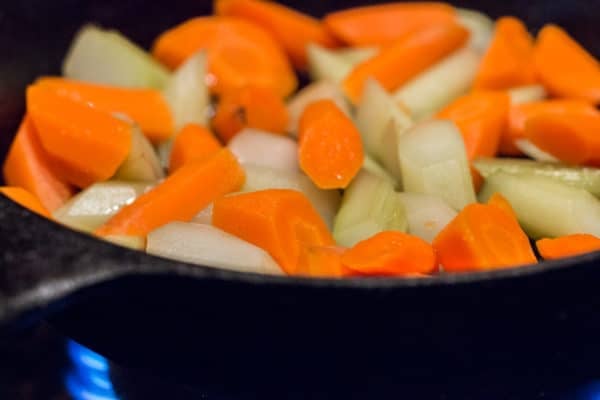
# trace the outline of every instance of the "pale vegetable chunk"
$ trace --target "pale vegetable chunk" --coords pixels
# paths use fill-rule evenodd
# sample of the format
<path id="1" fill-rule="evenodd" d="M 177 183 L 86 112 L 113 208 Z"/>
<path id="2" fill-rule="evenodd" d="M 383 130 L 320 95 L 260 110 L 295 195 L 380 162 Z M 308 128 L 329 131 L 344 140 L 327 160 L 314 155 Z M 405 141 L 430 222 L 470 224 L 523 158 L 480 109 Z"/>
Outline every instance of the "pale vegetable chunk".
<path id="1" fill-rule="evenodd" d="M 119 235 L 107 235 L 105 236 L 98 236 L 102 239 L 110 242 L 114 244 L 129 248 L 135 250 L 140 250 L 144 251 L 146 247 L 146 238 L 141 236 Z"/>
<path id="2" fill-rule="evenodd" d="M 170 74 L 167 69 L 152 58 L 148 53 L 115 30 L 105 30 L 93 25 L 85 25 L 76 35 L 72 42 L 62 67 L 63 75 L 68 78 L 93 82 L 101 84 L 130 87 L 146 87 L 158 89 L 162 89 L 169 79 Z"/>
<path id="3" fill-rule="evenodd" d="M 537 161 L 546 162 L 559 162 L 560 160 L 551 154 L 541 149 L 529 140 L 527 139 L 517 139 L 514 143 L 517 148 L 524 154 L 528 156 Z"/>
<path id="4" fill-rule="evenodd" d="M 376 54 L 377 49 L 371 48 L 344 50 L 332 50 L 325 48 L 313 43 L 307 46 L 307 52 L 310 76 L 314 81 L 323 80 L 327 80 L 336 83 L 341 82 L 350 72 L 354 66 Z"/>
<path id="5" fill-rule="evenodd" d="M 212 224 L 213 203 L 211 203 L 197 214 L 192 220 L 191 222 L 193 222 L 201 224 L 205 224 L 209 225 Z"/>
<path id="6" fill-rule="evenodd" d="M 271 168 L 280 169 L 288 171 L 299 171 L 298 154 L 298 144 L 291 138 L 255 129 L 247 128 L 238 133 L 228 144 L 227 147 L 236 157 L 241 164 L 250 164 L 266 166 Z"/>
<path id="7" fill-rule="evenodd" d="M 502 172 L 498 172 L 487 177 L 479 195 L 481 201 L 486 201 L 496 192 L 505 197 L 514 210 L 522 227 L 529 236 L 535 239 L 546 237 L 556 237 L 578 233 L 588 233 L 600 237 L 600 201 L 587 191 L 579 188 L 573 187 L 548 177 L 529 175 L 513 175 Z"/>
<path id="8" fill-rule="evenodd" d="M 138 128 L 132 130 L 132 142 L 130 151 L 125 161 L 121 165 L 113 177 L 113 179 L 127 181 L 139 181 L 154 182 L 164 178 L 164 172 L 157 154 L 148 139 L 142 133 Z"/>
<path id="9" fill-rule="evenodd" d="M 148 234 L 146 251 L 151 254 L 185 262 L 211 267 L 244 272 L 277 275 L 283 275 L 282 270 L 269 254 L 260 248 L 212 226 L 194 223 L 172 222 L 153 231 Z"/>
<path id="10" fill-rule="evenodd" d="M 462 136 L 453 122 L 445 120 L 435 120 L 422 123 L 416 126 L 400 138 L 400 143 L 398 149 L 404 190 L 410 192 L 429 194 L 440 197 L 457 211 L 476 200 L 468 162 Z"/>
<path id="11" fill-rule="evenodd" d="M 368 172 L 372 174 L 380 177 L 390 182 L 395 189 L 398 185 L 398 180 L 393 176 L 384 168 L 376 161 L 369 156 L 365 155 L 362 168 Z"/>
<path id="12" fill-rule="evenodd" d="M 437 235 L 458 213 L 448 205 L 448 204 L 438 197 L 425 194 L 403 192 L 398 194 L 405 207 L 408 224 L 408 233 L 417 236 L 430 243 Z"/>
<path id="13" fill-rule="evenodd" d="M 456 10 L 459 23 L 469 30 L 470 34 L 469 40 L 467 45 L 482 54 L 487 50 L 492 39 L 494 31 L 494 21 L 484 13 L 470 9 L 459 8 Z"/>
<path id="14" fill-rule="evenodd" d="M 547 98 L 548 94 L 545 89 L 542 85 L 526 85 L 512 88 L 508 90 L 511 102 L 513 105 L 537 101 L 543 100 Z"/>

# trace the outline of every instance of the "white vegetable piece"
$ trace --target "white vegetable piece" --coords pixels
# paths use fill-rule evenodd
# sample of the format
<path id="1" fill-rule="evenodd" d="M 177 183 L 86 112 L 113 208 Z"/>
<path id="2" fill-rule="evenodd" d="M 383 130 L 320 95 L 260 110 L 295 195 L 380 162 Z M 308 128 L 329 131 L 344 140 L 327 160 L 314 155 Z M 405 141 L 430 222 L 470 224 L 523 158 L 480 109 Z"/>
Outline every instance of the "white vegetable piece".
<path id="1" fill-rule="evenodd" d="M 297 137 L 298 125 L 301 116 L 306 106 L 315 101 L 323 99 L 328 99 L 333 101 L 338 107 L 342 111 L 347 115 L 350 115 L 350 109 L 339 86 L 330 81 L 321 80 L 311 83 L 301 90 L 288 102 L 287 107 L 289 118 L 287 132 Z"/>
<path id="2" fill-rule="evenodd" d="M 132 140 L 129 154 L 126 159 L 121 165 L 113 177 L 114 180 L 133 181 L 140 181 L 153 182 L 164 178 L 164 173 L 157 154 L 149 141 L 136 126 L 132 131 Z"/>
<path id="3" fill-rule="evenodd" d="M 372 174 L 380 177 L 388 181 L 395 189 L 398 185 L 398 180 L 393 176 L 384 168 L 376 161 L 369 156 L 365 154 L 362 169 Z"/>
<path id="4" fill-rule="evenodd" d="M 249 192 L 270 189 L 290 189 L 302 192 L 311 202 L 330 229 L 333 223 L 333 219 L 338 210 L 341 199 L 340 191 L 334 190 L 327 190 L 319 189 L 303 172 L 281 170 L 258 165 L 244 164 L 244 168 L 246 175 L 245 183 L 241 192 Z"/>
<path id="5" fill-rule="evenodd" d="M 470 32 L 470 36 L 468 46 L 482 54 L 486 51 L 492 39 L 494 31 L 494 22 L 490 17 L 483 13 L 471 9 L 457 8 L 457 15 L 459 23 L 465 27 Z"/>
<path id="6" fill-rule="evenodd" d="M 241 164 L 249 164 L 260 165 L 288 171 L 299 171 L 298 154 L 298 144 L 291 138 L 255 129 L 246 128 L 239 133 L 229 142 L 227 146 Z"/>
<path id="7" fill-rule="evenodd" d="M 524 154 L 530 157 L 535 160 L 545 162 L 557 162 L 561 161 L 551 154 L 541 149 L 529 140 L 527 139 L 517 139 L 514 143 L 517 148 Z"/>
<path id="8" fill-rule="evenodd" d="M 118 32 L 113 30 L 105 30 L 93 25 L 86 25 L 75 35 L 62 67 L 63 75 L 69 78 L 110 85 L 130 87 L 146 87 L 158 89 L 162 89 L 169 79 L 170 72 L 157 62 L 145 51 Z"/>
<path id="9" fill-rule="evenodd" d="M 212 223 L 213 203 L 210 203 L 209 205 L 202 210 L 193 218 L 191 222 L 202 224 L 211 225 Z"/>
<path id="10" fill-rule="evenodd" d="M 90 232 L 104 224 L 109 218 L 115 214 L 124 206 L 130 204 L 139 196 L 151 188 L 152 184 L 111 181 L 93 184 L 69 200 L 61 207 L 53 212 L 53 216 L 57 221 L 74 229 Z"/>
<path id="11" fill-rule="evenodd" d="M 283 275 L 282 270 L 267 252 L 256 246 L 209 225 L 179 222 L 172 222 L 149 233 L 147 239 L 147 253 L 185 262 L 199 264 L 204 266 L 244 272 L 249 272 L 262 274 Z"/>
<path id="12" fill-rule="evenodd" d="M 439 197 L 423 194 L 403 192 L 398 194 L 405 207 L 408 224 L 408 233 L 417 236 L 430 243 L 437 235 L 458 213 Z"/>
<path id="13" fill-rule="evenodd" d="M 438 111 L 458 97 L 468 91 L 473 82 L 481 60 L 481 55 L 468 46 L 458 50 L 444 59 L 418 75 L 395 91 L 393 95 L 394 99 L 403 103 L 410 110 L 415 121 L 428 117 Z"/>
<path id="14" fill-rule="evenodd" d="M 410 116 L 385 90 L 375 79 L 368 79 L 356 112 L 356 124 L 361 134 L 366 152 L 377 161 L 381 162 L 386 169 L 396 178 L 400 179 L 400 173 L 397 155 L 397 148 L 398 138 L 412 126 L 413 122 Z"/>
<path id="15" fill-rule="evenodd" d="M 189 123 L 195 123 L 201 125 L 206 125 L 208 120 L 208 111 L 210 100 L 208 89 L 205 82 L 206 70 L 206 52 L 200 51 L 189 58 L 173 74 L 164 91 L 165 98 L 171 107 L 173 114 L 176 131 L 180 130 L 184 126 Z"/>
<path id="16" fill-rule="evenodd" d="M 421 123 L 400 138 L 400 143 L 398 148 L 404 191 L 435 195 L 440 197 L 456 210 L 460 210 L 466 205 L 475 201 L 475 194 L 465 149 L 462 137 L 458 129 L 453 122 L 445 120 L 434 120 Z"/>
<path id="17" fill-rule="evenodd" d="M 350 72 L 354 66 L 376 54 L 377 49 L 371 48 L 363 48 L 347 50 L 331 50 L 320 46 L 316 44 L 309 44 L 307 47 L 307 54 L 310 74 L 312 79 L 316 81 L 321 80 L 327 80 L 336 83 L 340 83 Z"/>
<path id="18" fill-rule="evenodd" d="M 144 251 L 146 247 L 146 238 L 142 236 L 120 235 L 107 235 L 103 236 L 98 236 L 102 239 L 110 242 L 114 244 L 136 250 L 140 250 Z"/>
<path id="19" fill-rule="evenodd" d="M 529 175 L 516 176 L 502 172 L 498 172 L 487 177 L 482 188 L 479 196 L 482 201 L 486 201 L 496 192 L 502 194 L 511 205 L 515 212 L 521 225 L 528 235 L 533 238 L 552 237 L 578 233 L 588 233 L 600 237 L 600 201 L 586 190 L 571 186 L 548 177 Z"/>
<path id="20" fill-rule="evenodd" d="M 519 104 L 543 100 L 547 98 L 548 94 L 543 86 L 535 84 L 536 85 L 530 85 L 515 87 L 508 90 L 508 93 L 510 97 L 511 104 Z"/>

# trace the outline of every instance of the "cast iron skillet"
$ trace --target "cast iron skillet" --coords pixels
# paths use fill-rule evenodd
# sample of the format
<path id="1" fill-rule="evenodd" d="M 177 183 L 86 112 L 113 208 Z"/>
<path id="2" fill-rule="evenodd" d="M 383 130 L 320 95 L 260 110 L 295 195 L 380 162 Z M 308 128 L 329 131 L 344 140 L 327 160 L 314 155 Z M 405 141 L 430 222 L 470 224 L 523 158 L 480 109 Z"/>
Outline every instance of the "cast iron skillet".
<path id="1" fill-rule="evenodd" d="M 313 280 L 259 276 L 221 271 L 160 259 L 101 242 L 63 228 L 30 213 L 4 198 L 0 198 L 0 319 L 7 332 L 44 317 L 64 333 L 123 365 L 148 369 L 184 382 L 224 382 L 242 392 L 267 387 L 288 391 L 311 388 L 314 392 L 346 389 L 358 394 L 401 381 L 447 375 L 458 376 L 505 373 L 547 375 L 589 374 L 600 354 L 600 254 L 596 253 L 562 261 L 498 272 L 446 276 L 430 280 Z M 4 154 L 22 114 L 24 87 L 38 75 L 56 73 L 71 37 L 80 24 L 90 21 L 117 28 L 146 47 L 158 33 L 191 16 L 208 13 L 211 5 L 201 0 L 114 0 L 101 2 L 26 0 L 4 4 L 0 13 L 0 148 Z M 482 9 L 495 17 L 509 13 L 523 18 L 535 31 L 545 22 L 559 23 L 596 54 L 600 54 L 596 23 L 600 13 L 600 1 L 489 1 L 461 1 L 459 5 Z M 288 1 L 297 8 L 319 16 L 335 8 L 359 4 L 361 0 L 345 1 Z"/>

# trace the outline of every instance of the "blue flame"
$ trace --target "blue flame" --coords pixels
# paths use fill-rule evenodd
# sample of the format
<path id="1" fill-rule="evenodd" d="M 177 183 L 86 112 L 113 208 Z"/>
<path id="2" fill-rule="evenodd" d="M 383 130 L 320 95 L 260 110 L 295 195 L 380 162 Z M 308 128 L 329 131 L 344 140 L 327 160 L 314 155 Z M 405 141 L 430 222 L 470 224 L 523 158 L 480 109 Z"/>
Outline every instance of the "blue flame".
<path id="1" fill-rule="evenodd" d="M 67 353 L 73 365 L 65 377 L 65 385 L 69 393 L 74 400 L 118 400 L 112 385 L 109 374 L 109 366 L 108 362 L 105 358 L 73 341 L 67 341 Z"/>

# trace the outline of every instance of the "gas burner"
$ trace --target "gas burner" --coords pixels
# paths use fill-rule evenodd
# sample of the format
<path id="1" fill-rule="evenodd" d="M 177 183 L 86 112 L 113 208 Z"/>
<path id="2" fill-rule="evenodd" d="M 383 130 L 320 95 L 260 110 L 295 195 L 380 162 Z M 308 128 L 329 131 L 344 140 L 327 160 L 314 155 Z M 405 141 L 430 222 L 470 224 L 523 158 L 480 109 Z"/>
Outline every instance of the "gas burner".
<path id="1" fill-rule="evenodd" d="M 68 355 L 72 365 L 65 377 L 65 385 L 68 392 L 74 400 L 119 400 L 113 388 L 109 373 L 109 363 L 105 358 L 85 347 L 69 339 L 66 346 Z"/>

